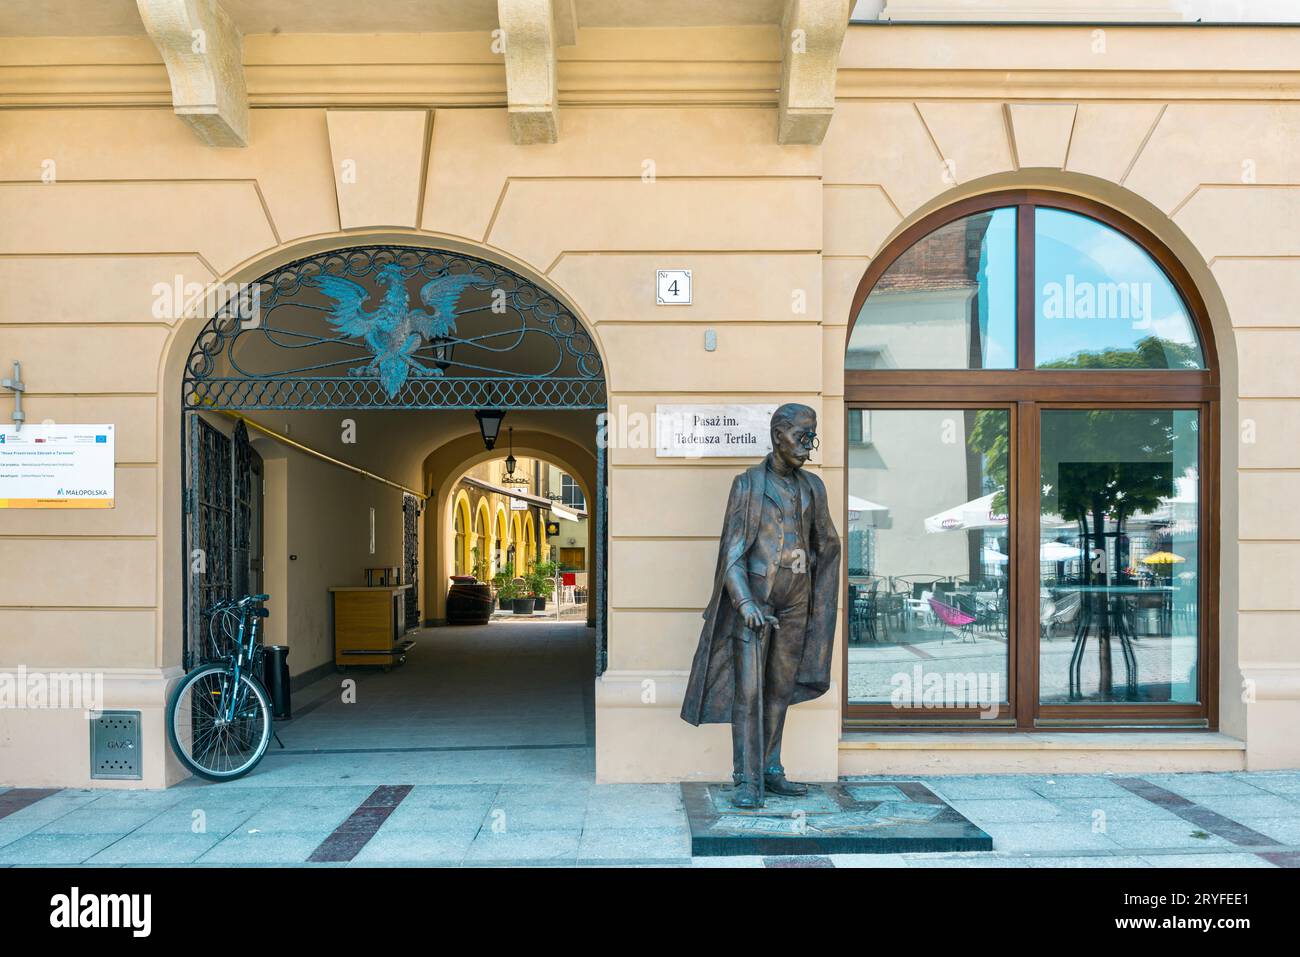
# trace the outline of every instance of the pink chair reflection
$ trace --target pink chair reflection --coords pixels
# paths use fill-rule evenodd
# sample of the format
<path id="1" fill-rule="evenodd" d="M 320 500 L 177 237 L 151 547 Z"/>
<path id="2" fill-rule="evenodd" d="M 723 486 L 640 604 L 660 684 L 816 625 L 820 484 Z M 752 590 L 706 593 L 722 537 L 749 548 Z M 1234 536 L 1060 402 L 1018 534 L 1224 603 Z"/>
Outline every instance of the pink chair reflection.
<path id="1" fill-rule="evenodd" d="M 941 638 L 941 645 L 946 639 L 947 631 L 949 627 L 958 629 L 958 640 L 968 640 L 974 643 L 975 639 L 970 627 L 976 620 L 974 617 L 953 606 L 932 597 L 927 600 L 931 608 L 936 616 L 944 626 Z"/>

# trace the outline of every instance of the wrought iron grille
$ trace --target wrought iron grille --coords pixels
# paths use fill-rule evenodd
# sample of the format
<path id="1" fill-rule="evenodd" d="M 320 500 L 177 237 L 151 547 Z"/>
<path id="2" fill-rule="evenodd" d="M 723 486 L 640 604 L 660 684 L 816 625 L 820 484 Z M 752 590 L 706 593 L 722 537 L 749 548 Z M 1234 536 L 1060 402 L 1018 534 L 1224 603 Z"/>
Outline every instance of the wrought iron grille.
<path id="1" fill-rule="evenodd" d="M 257 499 L 260 494 L 260 457 L 250 444 L 245 424 L 239 422 L 231 438 L 197 415 L 189 416 L 189 479 L 186 490 L 188 565 L 190 578 L 185 665 L 187 669 L 217 651 L 210 644 L 202 611 L 221 599 L 248 593 L 261 584 L 252 580 L 254 562 L 260 559 L 260 542 L 254 525 L 260 512 Z"/>
<path id="2" fill-rule="evenodd" d="M 231 536 L 230 591 L 234 597 L 252 592 L 250 578 L 253 540 L 254 494 L 254 459 L 256 455 L 251 446 L 246 425 L 241 420 L 236 426 L 231 443 L 232 454 L 231 475 Z"/>
<path id="3" fill-rule="evenodd" d="M 598 409 L 606 405 L 603 365 L 589 333 L 564 305 L 534 284 L 501 266 L 468 255 L 411 247 L 389 245 L 360 247 L 317 255 L 294 262 L 231 296 L 200 333 L 188 359 L 183 384 L 184 409 L 438 409 L 519 408 Z"/>
<path id="4" fill-rule="evenodd" d="M 191 479 L 187 507 L 190 513 L 189 553 L 187 563 L 190 574 L 190 602 L 185 664 L 187 670 L 212 650 L 202 647 L 205 639 L 200 612 L 230 594 L 231 581 L 230 558 L 232 535 L 231 470 L 231 441 L 227 436 L 197 416 L 191 418 Z"/>
<path id="5" fill-rule="evenodd" d="M 418 568 L 419 564 L 418 551 L 418 523 L 420 512 L 419 500 L 413 495 L 404 492 L 403 505 L 403 583 L 412 586 L 404 591 L 404 630 L 416 629 L 421 625 L 418 592 Z"/>

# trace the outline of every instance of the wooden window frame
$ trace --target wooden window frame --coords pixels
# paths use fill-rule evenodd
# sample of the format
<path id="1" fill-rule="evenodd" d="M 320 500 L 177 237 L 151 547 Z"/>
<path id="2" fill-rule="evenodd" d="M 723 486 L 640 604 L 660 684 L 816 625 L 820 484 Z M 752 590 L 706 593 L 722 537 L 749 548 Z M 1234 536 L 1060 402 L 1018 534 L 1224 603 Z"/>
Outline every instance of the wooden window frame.
<path id="1" fill-rule="evenodd" d="M 1218 689 L 1220 506 L 1219 498 L 1220 432 L 1219 364 L 1206 306 L 1184 265 L 1148 229 L 1104 205 L 1079 197 L 1042 190 L 1008 190 L 972 197 L 938 211 L 907 228 L 870 263 L 853 297 L 846 337 L 846 351 L 862 307 L 882 274 L 910 247 L 940 227 L 976 213 L 1010 207 L 1017 208 L 1016 281 L 1016 368 L 1012 370 L 939 370 L 895 369 L 845 370 L 845 409 L 1010 408 L 1009 511 L 1011 522 L 1008 642 L 1008 702 L 994 719 L 981 719 L 973 709 L 898 709 L 889 704 L 849 702 L 846 616 L 841 678 L 845 731 L 884 727 L 921 730 L 956 729 L 976 731 L 1218 729 Z M 1037 601 L 1022 601 L 1021 595 L 1038 595 L 1040 568 L 1031 558 L 1038 549 L 1041 412 L 1058 408 L 1191 409 L 1199 411 L 1199 461 L 1198 704 L 1153 703 L 1099 703 L 1048 705 L 1039 704 L 1038 669 L 1040 647 Z M 1080 213 L 1116 230 L 1150 254 L 1181 296 L 1200 341 L 1205 368 L 1198 370 L 1039 370 L 1034 356 L 1035 284 L 1034 212 L 1041 207 Z M 840 516 L 847 516 L 849 484 L 847 414 L 844 420 L 845 476 Z M 841 589 L 841 608 L 847 608 L 847 573 Z"/>

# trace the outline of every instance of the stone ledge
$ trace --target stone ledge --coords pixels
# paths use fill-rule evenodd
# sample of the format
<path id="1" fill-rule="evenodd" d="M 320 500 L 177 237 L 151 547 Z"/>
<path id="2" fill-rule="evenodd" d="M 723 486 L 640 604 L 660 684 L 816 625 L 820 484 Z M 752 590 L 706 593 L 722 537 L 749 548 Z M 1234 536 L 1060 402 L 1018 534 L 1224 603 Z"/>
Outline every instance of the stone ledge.
<path id="1" fill-rule="evenodd" d="M 921 751 L 1161 751 L 1181 750 L 1246 751 L 1245 742 L 1225 734 L 1212 732 L 1036 732 L 1032 733 L 922 732 L 889 731 L 885 732 L 858 732 L 841 735 L 840 750 Z"/>

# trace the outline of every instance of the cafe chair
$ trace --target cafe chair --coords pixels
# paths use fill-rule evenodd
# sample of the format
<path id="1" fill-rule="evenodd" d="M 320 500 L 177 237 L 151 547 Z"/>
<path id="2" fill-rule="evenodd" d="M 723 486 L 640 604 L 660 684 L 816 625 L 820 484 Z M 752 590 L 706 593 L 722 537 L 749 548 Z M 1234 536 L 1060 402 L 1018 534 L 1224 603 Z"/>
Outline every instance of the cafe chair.
<path id="1" fill-rule="evenodd" d="M 957 629 L 957 640 L 974 642 L 975 638 L 970 626 L 976 621 L 975 617 L 964 612 L 958 608 L 931 597 L 929 604 L 935 615 L 943 625 L 941 644 L 946 640 L 949 627 Z"/>
<path id="2" fill-rule="evenodd" d="M 1052 638 L 1054 629 L 1059 625 L 1070 625 L 1078 619 L 1081 603 L 1081 592 L 1070 592 L 1053 599 L 1040 600 L 1040 625 L 1042 638 Z"/>

